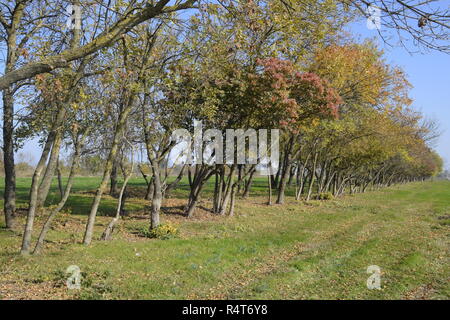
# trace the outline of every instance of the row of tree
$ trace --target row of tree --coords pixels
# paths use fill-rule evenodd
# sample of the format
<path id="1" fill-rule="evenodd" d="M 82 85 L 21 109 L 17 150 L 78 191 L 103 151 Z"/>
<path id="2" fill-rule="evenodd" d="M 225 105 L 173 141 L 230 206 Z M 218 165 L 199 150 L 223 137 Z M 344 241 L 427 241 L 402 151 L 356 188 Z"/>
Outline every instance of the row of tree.
<path id="1" fill-rule="evenodd" d="M 121 1 L 95 2 L 69 1 L 74 8 L 81 5 L 84 19 L 66 26 L 67 17 L 61 13 L 61 2 L 16 0 L 2 4 L 0 16 L 6 48 L 5 74 L 0 79 L 0 87 L 3 91 L 3 142 L 5 175 L 4 210 L 7 227 L 13 228 L 15 220 L 15 177 L 14 150 L 29 138 L 39 138 L 42 148 L 32 179 L 21 253 L 40 252 L 53 219 L 64 206 L 70 194 L 74 178 L 81 163 L 97 158 L 101 159 L 102 174 L 87 220 L 83 243 L 90 244 L 101 198 L 110 186 L 110 193 L 119 197 L 117 214 L 101 238 L 109 239 L 125 203 L 126 184 L 134 170 L 139 169 L 148 185 L 144 198 L 151 202 L 150 229 L 158 227 L 161 205 L 168 193 L 187 175 L 190 188 L 184 214 L 193 216 L 206 182 L 213 178 L 215 184 L 212 213 L 233 215 L 238 196 L 248 196 L 257 173 L 255 164 L 224 164 L 210 163 L 173 165 L 178 142 L 171 138 L 174 130 L 182 128 L 192 132 L 194 121 L 202 121 L 205 127 L 217 129 L 224 133 L 228 129 L 280 129 L 280 146 L 281 154 L 279 170 L 268 178 L 269 204 L 275 189 L 277 204 L 284 203 L 287 185 L 295 185 L 297 199 L 310 200 L 314 195 L 333 193 L 336 197 L 346 192 L 364 192 L 369 188 L 428 178 L 441 172 L 442 160 L 429 146 L 436 135 L 435 125 L 410 108 L 409 85 L 401 69 L 386 64 L 382 54 L 372 42 L 356 43 L 343 28 L 360 13 L 361 1 L 307 0 L 298 1 L 268 0 L 230 1 Z M 48 217 L 40 232 L 34 250 L 31 242 L 36 212 L 44 207 L 63 149 L 70 156 L 67 182 L 64 187 L 60 179 L 61 202 L 47 211 Z M 120 190 L 117 181 L 120 174 L 125 177 Z M 145 154 L 146 161 L 136 160 L 138 154 Z M 428 13 L 416 12 L 419 18 Z"/>

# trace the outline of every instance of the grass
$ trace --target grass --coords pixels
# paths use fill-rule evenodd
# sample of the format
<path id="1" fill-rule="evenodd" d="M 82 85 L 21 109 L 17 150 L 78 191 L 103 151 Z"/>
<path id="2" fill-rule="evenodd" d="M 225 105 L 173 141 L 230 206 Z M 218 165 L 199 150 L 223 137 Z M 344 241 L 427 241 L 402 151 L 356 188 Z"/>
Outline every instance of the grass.
<path id="1" fill-rule="evenodd" d="M 250 199 L 237 201 L 236 217 L 216 217 L 201 208 L 210 208 L 211 185 L 209 185 L 195 218 L 190 220 L 177 214 L 177 207 L 183 205 L 187 188 L 185 184 L 166 201 L 162 221 L 176 226 L 179 232 L 177 237 L 167 240 L 150 239 L 140 236 L 139 230 L 148 225 L 148 217 L 143 215 L 143 209 L 147 202 L 132 197 L 128 204 L 129 216 L 123 219 L 111 242 L 95 241 L 89 248 L 80 244 L 92 193 L 99 178 L 78 178 L 66 212 L 60 215 L 48 237 L 44 254 L 40 256 L 22 257 L 17 254 L 20 244 L 22 230 L 8 231 L 0 228 L 0 298 L 103 299 L 380 299 L 449 299 L 449 259 L 450 183 L 446 181 L 415 183 L 328 201 L 295 202 L 291 197 L 284 206 L 265 206 L 264 179 L 256 181 L 253 195 Z M 110 219 L 107 215 L 114 211 L 116 200 L 107 196 L 102 202 L 95 229 L 97 239 Z M 81 290 L 68 290 L 64 284 L 68 276 L 65 271 L 69 265 L 78 265 L 82 272 Z M 367 268 L 370 264 L 381 267 L 381 290 L 367 290 Z M 18 180 L 19 203 L 25 203 L 29 179 Z M 131 182 L 132 190 L 144 189 L 143 181 L 136 179 Z M 41 214 L 36 221 L 38 229 L 45 217 Z M 54 185 L 52 201 L 57 201 L 56 189 Z"/>

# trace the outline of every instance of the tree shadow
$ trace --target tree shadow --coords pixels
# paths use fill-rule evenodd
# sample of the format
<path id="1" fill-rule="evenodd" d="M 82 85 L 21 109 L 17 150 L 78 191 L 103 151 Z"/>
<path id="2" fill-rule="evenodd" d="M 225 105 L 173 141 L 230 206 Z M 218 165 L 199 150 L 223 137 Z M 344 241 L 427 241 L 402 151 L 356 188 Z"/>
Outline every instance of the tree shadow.
<path id="1" fill-rule="evenodd" d="M 181 206 L 161 207 L 161 212 L 167 215 L 171 215 L 178 216 L 186 217 L 186 215 L 184 212 L 185 206 L 181 205 Z"/>

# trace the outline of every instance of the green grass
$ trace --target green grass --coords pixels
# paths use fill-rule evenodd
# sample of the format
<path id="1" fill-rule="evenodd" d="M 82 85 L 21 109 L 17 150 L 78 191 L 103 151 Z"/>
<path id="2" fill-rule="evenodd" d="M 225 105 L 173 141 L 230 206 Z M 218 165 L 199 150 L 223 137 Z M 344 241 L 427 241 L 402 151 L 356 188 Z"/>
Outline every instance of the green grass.
<path id="1" fill-rule="evenodd" d="M 162 221 L 174 224 L 180 231 L 175 239 L 159 240 L 140 237 L 137 231 L 149 224 L 142 210 L 147 203 L 136 198 L 129 201 L 130 216 L 123 219 L 111 242 L 95 241 L 89 248 L 80 244 L 92 195 L 85 192 L 95 189 L 98 178 L 78 178 L 68 205 L 72 212 L 60 215 L 48 237 L 44 254 L 40 256 L 22 257 L 17 254 L 20 244 L 21 230 L 9 231 L 0 228 L 0 297 L 7 298 L 144 299 L 361 299 L 448 299 L 450 270 L 448 261 L 450 204 L 450 183 L 442 181 L 409 184 L 329 201 L 296 202 L 290 197 L 284 206 L 265 206 L 265 180 L 261 179 L 255 182 L 254 195 L 250 199 L 237 201 L 236 217 L 215 217 L 200 209 L 196 218 L 189 220 L 179 215 L 163 214 Z M 82 290 L 68 290 L 63 283 L 68 276 L 64 273 L 69 265 L 78 265 L 83 273 Z M 378 265 L 381 269 L 381 290 L 368 290 L 366 268 L 371 265 Z M 187 188 L 184 183 L 163 206 L 169 207 L 183 204 Z M 101 203 L 100 214 L 106 215 L 114 211 L 116 200 L 107 196 Z M 29 179 L 18 179 L 18 200 L 25 204 Z M 100 235 L 110 218 L 101 215 L 96 222 L 96 238 Z M 211 183 L 205 193 L 200 207 L 210 207 Z M 133 188 L 145 188 L 141 178 L 131 181 Z M 42 223 L 44 215 L 37 218 L 37 229 Z M 52 200 L 58 201 L 54 191 Z"/>
<path id="2" fill-rule="evenodd" d="M 72 192 L 65 206 L 66 210 L 78 214 L 88 214 L 92 203 L 92 198 L 99 183 L 99 177 L 76 177 L 72 188 Z M 29 189 L 31 182 L 31 178 L 17 178 L 16 188 L 17 208 L 27 208 L 28 202 Z M 99 216 L 108 215 L 114 215 L 116 210 L 117 200 L 104 194 L 98 212 Z M 130 190 L 142 199 L 145 193 L 146 185 L 144 179 L 140 178 L 131 178 L 128 184 Z M 168 197 L 185 199 L 189 191 L 189 185 L 186 177 L 184 178 L 175 190 L 174 189 Z M 252 187 L 252 194 L 257 196 L 266 195 L 267 183 L 266 178 L 255 178 Z M 46 202 L 46 206 L 57 204 L 60 198 L 56 178 L 53 178 L 51 189 Z M 126 209 L 132 212 L 137 212 L 142 211 L 147 204 L 143 201 L 130 201 Z M 202 194 L 204 198 L 209 198 L 213 196 L 214 184 L 211 179 L 205 186 Z M 0 207 L 3 208 L 3 200 L 4 180 L 0 178 Z M 294 192 L 293 188 L 289 188 L 286 194 L 289 196 L 294 196 Z M 64 186 L 68 179 L 63 179 Z"/>

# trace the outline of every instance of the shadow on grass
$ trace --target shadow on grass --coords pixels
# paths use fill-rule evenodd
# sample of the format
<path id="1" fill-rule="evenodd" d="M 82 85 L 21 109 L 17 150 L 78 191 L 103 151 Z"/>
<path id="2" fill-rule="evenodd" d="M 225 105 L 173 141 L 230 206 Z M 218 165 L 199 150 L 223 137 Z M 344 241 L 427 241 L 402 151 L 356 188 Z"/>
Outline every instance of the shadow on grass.
<path id="1" fill-rule="evenodd" d="M 186 217 L 186 214 L 184 214 L 184 206 L 174 206 L 170 207 L 161 207 L 161 210 L 164 214 L 169 215 L 174 215 Z"/>
<path id="2" fill-rule="evenodd" d="M 63 211 L 81 215 L 87 215 L 89 214 L 95 192 L 100 182 L 101 177 L 76 177 L 73 185 L 71 194 L 64 207 Z M 17 178 L 16 187 L 16 191 L 17 207 L 20 214 L 25 214 L 28 206 L 29 190 L 31 183 L 31 178 Z M 115 214 L 118 200 L 106 194 L 102 198 L 98 211 L 98 216 L 114 216 Z M 139 199 L 144 197 L 147 186 L 144 178 L 134 178 L 129 181 L 129 186 L 132 198 Z M 189 184 L 186 177 L 179 184 L 176 189 L 172 190 L 168 198 L 183 199 L 187 199 L 189 192 Z M 267 195 L 267 183 L 265 177 L 256 177 L 253 182 L 251 192 L 252 196 L 260 196 Z M 60 195 L 56 177 L 54 177 L 46 203 L 46 207 L 57 204 L 60 200 Z M 126 203 L 126 211 L 130 214 L 135 214 L 141 211 L 145 211 L 145 206 L 149 204 L 149 201 L 133 201 L 131 200 Z M 184 207 L 180 206 L 162 207 L 163 214 L 184 216 Z M 202 195 L 205 199 L 212 198 L 214 189 L 214 179 L 210 179 L 205 185 Z M 0 207 L 3 207 L 4 178 L 0 178 Z M 285 196 L 293 196 L 294 192 L 293 188 L 288 188 Z M 211 208 L 202 208 L 204 210 L 211 213 Z M 63 178 L 63 187 L 66 183 L 68 178 Z"/>

